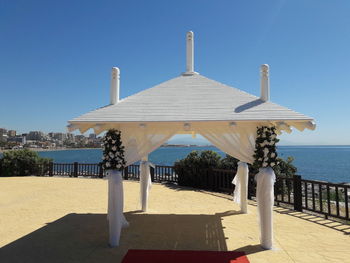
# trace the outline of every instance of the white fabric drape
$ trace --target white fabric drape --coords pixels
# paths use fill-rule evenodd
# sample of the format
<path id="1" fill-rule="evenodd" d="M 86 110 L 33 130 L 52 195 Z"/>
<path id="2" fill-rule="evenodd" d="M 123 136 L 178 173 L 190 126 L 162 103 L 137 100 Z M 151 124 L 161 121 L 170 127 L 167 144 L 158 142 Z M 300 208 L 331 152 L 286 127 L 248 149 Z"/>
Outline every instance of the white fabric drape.
<path id="1" fill-rule="evenodd" d="M 239 162 L 238 165 L 237 172 L 232 182 L 235 186 L 233 201 L 238 204 L 240 205 L 241 211 L 243 213 L 247 213 L 247 207 L 248 201 L 247 203 L 248 185 L 248 179 L 249 169 L 247 163 L 243 162 Z"/>
<path id="2" fill-rule="evenodd" d="M 129 125 L 121 126 L 121 135 L 123 144 L 125 148 L 125 159 L 127 163 L 127 166 L 132 164 L 142 159 L 142 157 L 147 155 L 159 147 L 177 133 L 177 127 L 169 127 L 155 126 L 149 125 L 141 126 L 134 124 L 136 125 Z"/>
<path id="3" fill-rule="evenodd" d="M 266 249 L 272 249 L 273 245 L 273 216 L 274 194 L 274 185 L 276 178 L 274 171 L 270 166 L 266 168 L 260 168 L 258 174 L 256 174 L 255 179 L 257 183 L 257 187 L 256 194 L 258 209 L 260 224 L 260 229 L 261 233 L 260 234 L 261 246 Z"/>
<path id="4" fill-rule="evenodd" d="M 247 213 L 248 169 L 247 163 L 254 163 L 254 157 L 256 134 L 256 128 L 258 124 L 253 123 L 247 124 L 243 124 L 241 123 L 235 126 L 230 126 L 227 122 L 226 124 L 208 125 L 198 125 L 194 127 L 198 132 L 215 146 L 226 153 L 240 160 L 240 164 L 238 168 L 237 173 L 232 183 L 236 185 L 234 196 L 234 201 L 240 205 L 241 211 L 243 213 Z"/>
<path id="5" fill-rule="evenodd" d="M 115 170 L 107 170 L 106 173 L 108 180 L 108 216 L 107 216 L 109 223 L 109 243 L 111 247 L 115 247 L 119 245 L 120 235 L 122 227 L 126 227 L 129 225 L 124 216 L 123 211 L 123 181 L 121 171 Z"/>
<path id="6" fill-rule="evenodd" d="M 151 188 L 152 183 L 151 180 L 150 169 L 151 163 L 147 161 L 141 161 L 140 166 L 140 196 L 141 210 L 145 212 L 147 211 L 148 205 L 148 200 L 149 192 Z"/>
<path id="7" fill-rule="evenodd" d="M 211 125 L 199 125 L 195 126 L 195 130 L 199 133 L 215 146 L 226 153 L 238 159 L 243 162 L 250 163 L 254 162 L 253 154 L 254 155 L 256 135 L 256 129 L 257 125 L 253 124 L 240 124 L 235 127 L 229 126 L 226 122 L 225 124 Z"/>
<path id="8" fill-rule="evenodd" d="M 159 147 L 176 133 L 177 127 L 168 128 L 160 126 L 145 125 L 141 126 L 138 124 L 125 125 L 119 128 L 121 131 L 121 136 L 122 142 L 125 148 L 125 158 L 127 166 L 139 161 L 142 157 L 147 155 L 154 150 Z M 110 246 L 114 247 L 119 245 L 120 234 L 122 227 L 128 225 L 123 214 L 123 189 L 121 172 L 117 172 L 113 170 L 109 170 L 108 187 L 109 185 L 108 204 L 108 211 L 110 242 Z M 145 191 L 141 190 L 143 197 L 142 207 L 146 209 L 147 207 L 147 200 L 150 183 L 149 174 L 149 164 L 145 164 L 148 168 L 144 167 L 143 171 L 144 175 L 141 180 L 141 186 L 144 186 Z"/>

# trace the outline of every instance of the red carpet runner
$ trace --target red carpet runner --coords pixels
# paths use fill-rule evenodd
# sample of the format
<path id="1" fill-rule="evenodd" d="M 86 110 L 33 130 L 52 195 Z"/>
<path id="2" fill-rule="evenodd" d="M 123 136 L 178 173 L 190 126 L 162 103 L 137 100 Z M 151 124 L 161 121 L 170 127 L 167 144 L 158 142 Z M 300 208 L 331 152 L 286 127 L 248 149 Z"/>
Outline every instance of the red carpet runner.
<path id="1" fill-rule="evenodd" d="M 130 249 L 125 256 L 122 263 L 250 263 L 246 256 L 244 252 L 224 251 L 195 251 L 161 250 L 138 250 Z"/>

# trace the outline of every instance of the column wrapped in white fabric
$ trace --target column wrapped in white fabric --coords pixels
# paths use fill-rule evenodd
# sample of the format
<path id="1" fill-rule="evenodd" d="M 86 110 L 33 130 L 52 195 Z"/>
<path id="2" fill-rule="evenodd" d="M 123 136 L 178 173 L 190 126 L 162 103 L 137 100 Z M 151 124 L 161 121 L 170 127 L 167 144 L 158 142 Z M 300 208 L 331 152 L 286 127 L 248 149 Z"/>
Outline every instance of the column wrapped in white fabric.
<path id="1" fill-rule="evenodd" d="M 123 211 L 123 204 L 124 206 L 123 197 L 123 181 L 121 171 L 117 170 L 107 170 L 106 173 L 108 180 L 108 216 L 107 216 L 109 223 L 109 244 L 111 247 L 115 247 L 119 245 L 120 236 L 122 227 L 126 227 L 129 225 L 124 216 Z"/>
<path id="2" fill-rule="evenodd" d="M 240 205 L 241 211 L 243 213 L 247 213 L 247 203 L 248 183 L 248 179 L 249 169 L 247 163 L 243 162 L 238 162 L 238 165 L 237 172 L 232 182 L 235 186 L 233 201 L 238 204 Z"/>
<path id="3" fill-rule="evenodd" d="M 142 211 L 146 212 L 147 211 L 148 203 L 148 199 L 149 191 L 152 185 L 150 171 L 150 162 L 146 161 L 141 161 L 140 166 L 140 199 L 141 207 Z"/>
<path id="4" fill-rule="evenodd" d="M 261 246 L 266 249 L 272 249 L 273 245 L 273 216 L 274 194 L 274 185 L 276 177 L 274 171 L 270 166 L 266 168 L 260 168 L 258 173 L 255 177 L 257 184 L 256 196 L 257 200 L 258 209 L 260 224 L 260 234 Z"/>

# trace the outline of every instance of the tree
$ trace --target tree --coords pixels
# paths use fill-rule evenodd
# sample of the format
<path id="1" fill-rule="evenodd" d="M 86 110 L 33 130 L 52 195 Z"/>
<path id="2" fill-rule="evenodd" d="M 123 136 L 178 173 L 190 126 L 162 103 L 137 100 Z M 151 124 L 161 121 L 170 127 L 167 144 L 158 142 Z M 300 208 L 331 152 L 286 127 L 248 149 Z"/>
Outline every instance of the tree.
<path id="1" fill-rule="evenodd" d="M 221 159 L 220 155 L 216 152 L 208 150 L 204 151 L 193 151 L 189 154 L 185 158 L 174 163 L 174 167 L 175 171 L 178 175 L 178 179 L 179 185 L 195 187 L 199 187 L 200 178 L 207 169 L 212 168 L 219 168 L 220 166 Z"/>
<path id="2" fill-rule="evenodd" d="M 221 169 L 236 170 L 238 165 L 239 160 L 234 157 L 231 156 L 227 154 L 226 155 L 221 161 L 220 166 Z"/>
<path id="3" fill-rule="evenodd" d="M 40 157 L 37 152 L 32 151 L 27 149 L 21 150 L 13 150 L 4 152 L 3 156 L 0 160 L 0 165 L 2 170 L 1 175 L 4 176 L 20 176 L 39 175 L 43 175 L 49 169 L 49 164 L 52 160 L 52 159 Z"/>
<path id="4" fill-rule="evenodd" d="M 294 158 L 290 156 L 286 158 L 288 159 L 286 160 L 279 158 L 277 159 L 278 165 L 274 167 L 274 171 L 277 177 L 281 176 L 290 178 L 294 176 L 296 174 L 297 170 L 293 163 L 294 159 Z"/>

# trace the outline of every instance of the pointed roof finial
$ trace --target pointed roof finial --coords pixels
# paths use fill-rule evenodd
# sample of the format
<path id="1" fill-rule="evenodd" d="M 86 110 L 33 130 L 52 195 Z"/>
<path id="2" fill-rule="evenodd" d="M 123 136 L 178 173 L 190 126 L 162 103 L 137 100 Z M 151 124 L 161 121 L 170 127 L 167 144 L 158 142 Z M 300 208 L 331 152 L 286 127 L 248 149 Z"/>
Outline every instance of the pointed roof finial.
<path id="1" fill-rule="evenodd" d="M 188 31 L 186 35 L 186 72 L 182 74 L 184 75 L 188 75 L 199 74 L 194 71 L 194 34 L 192 31 Z"/>
<path id="2" fill-rule="evenodd" d="M 111 82 L 110 91 L 110 104 L 115 104 L 119 102 L 119 98 L 120 80 L 120 71 L 118 67 L 113 67 L 112 70 Z"/>
<path id="3" fill-rule="evenodd" d="M 265 64 L 261 65 L 261 94 L 260 99 L 265 102 L 270 100 L 270 94 L 269 77 L 269 66 L 268 64 Z"/>

